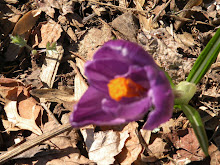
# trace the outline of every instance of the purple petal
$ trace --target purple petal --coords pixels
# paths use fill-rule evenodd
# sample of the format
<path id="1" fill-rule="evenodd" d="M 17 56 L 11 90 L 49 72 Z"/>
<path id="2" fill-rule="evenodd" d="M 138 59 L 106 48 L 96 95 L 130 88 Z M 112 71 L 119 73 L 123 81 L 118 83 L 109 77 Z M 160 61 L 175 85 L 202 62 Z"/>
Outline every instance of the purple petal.
<path id="1" fill-rule="evenodd" d="M 116 75 L 120 75 L 126 73 L 128 70 L 128 64 L 125 63 L 117 60 L 118 59 L 100 59 L 98 60 L 94 60 L 86 64 L 86 68 L 85 73 L 88 78 L 90 85 L 91 85 L 104 92 L 108 92 L 107 85 L 111 79 L 114 79 Z"/>
<path id="2" fill-rule="evenodd" d="M 91 124 L 102 125 L 113 125 L 120 124 L 125 122 L 125 119 L 121 118 L 115 118 L 114 116 L 110 115 L 103 110 L 102 107 L 102 101 L 105 95 L 101 92 L 100 92 L 96 89 L 92 87 L 89 87 L 76 106 L 73 113 L 71 114 L 70 118 L 70 122 L 73 127 L 80 127 Z"/>
<path id="3" fill-rule="evenodd" d="M 103 110 L 110 115 L 114 116 L 116 118 L 120 118 L 125 119 L 126 123 L 127 122 L 138 120 L 142 118 L 148 111 L 151 106 L 151 98 L 146 98 L 146 97 L 144 98 L 134 102 L 130 102 L 126 104 L 123 104 L 123 105 L 113 100 L 110 100 L 106 99 L 103 103 Z"/>
<path id="4" fill-rule="evenodd" d="M 130 66 L 128 71 L 127 73 L 123 75 L 119 75 L 120 77 L 124 77 L 132 79 L 133 81 L 145 88 L 147 89 L 145 90 L 149 89 L 149 85 L 150 87 L 147 75 L 145 70 L 144 67 L 139 67 L 135 65 L 131 65 L 133 66 Z"/>
<path id="5" fill-rule="evenodd" d="M 152 65 L 156 65 L 152 57 L 140 46 L 134 43 L 128 41 L 122 40 L 113 40 L 106 42 L 101 49 L 100 49 L 95 53 L 93 58 L 96 59 L 104 59 L 111 58 L 116 59 L 120 61 L 125 61 L 129 64 L 132 64 L 141 66 Z"/>
<path id="6" fill-rule="evenodd" d="M 151 96 L 153 100 L 152 101 L 154 105 L 155 109 L 153 110 L 149 113 L 147 121 L 144 127 L 144 129 L 147 129 L 152 130 L 157 127 L 161 124 L 167 121 L 171 118 L 173 112 L 174 98 L 170 84 L 165 75 L 163 71 L 158 69 L 159 68 L 152 67 L 148 66 L 150 67 L 145 67 L 145 68 L 150 84 L 151 87 L 149 93 L 149 97 Z"/>

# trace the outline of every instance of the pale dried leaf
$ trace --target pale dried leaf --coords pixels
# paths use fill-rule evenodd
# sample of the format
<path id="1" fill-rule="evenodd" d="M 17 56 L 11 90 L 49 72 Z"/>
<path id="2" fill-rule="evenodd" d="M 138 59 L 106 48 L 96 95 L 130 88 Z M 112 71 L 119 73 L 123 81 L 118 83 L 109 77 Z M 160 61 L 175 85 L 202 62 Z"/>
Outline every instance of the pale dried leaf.
<path id="1" fill-rule="evenodd" d="M 164 158 L 164 152 L 165 152 L 169 151 L 165 148 L 167 144 L 167 143 L 163 141 L 164 140 L 160 138 L 156 138 L 153 143 L 148 146 L 150 151 L 151 151 L 153 155 L 159 159 Z"/>
<path id="2" fill-rule="evenodd" d="M 129 136 L 128 131 L 121 132 L 111 131 L 113 130 L 105 131 L 101 131 L 94 133 L 94 130 L 92 129 L 84 129 L 82 132 L 88 151 L 89 159 L 94 161 L 95 162 L 99 165 L 113 164 L 115 160 L 114 156 L 115 156 L 121 152 L 126 140 Z"/>
<path id="3" fill-rule="evenodd" d="M 142 136 L 146 143 L 147 144 L 149 144 L 151 136 L 151 131 L 149 130 L 141 129 L 140 131 Z"/>
<path id="4" fill-rule="evenodd" d="M 47 85 L 47 87 L 52 88 L 59 65 L 61 60 L 63 56 L 64 51 L 62 46 L 57 46 L 57 51 L 47 51 L 45 60 L 43 65 L 41 69 L 40 77 L 41 81 Z"/>
<path id="5" fill-rule="evenodd" d="M 135 42 L 137 41 L 136 36 L 137 38 L 138 25 L 138 21 L 137 19 L 132 13 L 128 12 L 126 13 L 125 13 L 119 16 L 115 19 L 112 22 L 112 26 L 124 36 L 121 36 L 125 39 L 127 39 L 131 41 Z"/>
<path id="6" fill-rule="evenodd" d="M 147 19 L 145 15 L 139 14 L 138 15 L 139 20 L 141 27 L 142 31 L 149 31 L 153 29 L 158 26 L 156 23 L 153 23 L 153 17 L 148 18 Z M 135 1 L 136 3 L 136 9 L 139 10 L 143 11 L 142 5 L 143 7 L 144 1 L 142 0 L 137 0 Z"/>
<path id="7" fill-rule="evenodd" d="M 79 100 L 88 88 L 88 86 L 84 80 L 82 80 L 82 77 L 78 74 L 77 73 L 74 79 L 74 96 L 75 100 Z"/>
<path id="8" fill-rule="evenodd" d="M 210 165 L 219 165 L 220 163 L 220 152 L 218 148 L 212 143 L 209 147 L 208 149 L 210 157 L 211 158 Z"/>
<path id="9" fill-rule="evenodd" d="M 195 40 L 193 38 L 192 34 L 185 32 L 182 33 L 184 34 L 177 34 L 177 36 L 183 44 L 189 47 L 191 47 L 195 45 Z"/>
<path id="10" fill-rule="evenodd" d="M 81 60 L 83 59 L 78 58 L 74 59 L 76 60 L 76 65 L 79 69 L 81 74 L 82 74 L 84 78 L 86 78 L 85 73 L 84 75 L 85 71 L 85 61 Z"/>
<path id="11" fill-rule="evenodd" d="M 39 4 L 41 10 L 45 12 L 48 15 L 53 18 L 54 18 L 54 14 L 55 12 L 54 8 L 58 9 L 61 14 L 64 15 L 68 14 L 69 13 L 73 13 L 74 2 L 69 0 L 61 0 L 57 1 L 51 0 L 45 0 L 37 3 Z"/>
<path id="12" fill-rule="evenodd" d="M 111 33 L 111 29 L 108 27 L 104 25 L 101 29 L 95 28 L 90 29 L 85 36 L 81 42 L 80 40 L 79 49 L 79 54 L 89 60 L 91 60 L 95 51 L 106 42 L 112 39 L 113 37 Z"/>
<path id="13" fill-rule="evenodd" d="M 125 141 L 125 145 L 122 150 L 122 152 L 118 155 L 116 157 L 117 162 L 121 164 L 122 165 L 126 165 L 131 164 L 138 159 L 139 156 L 142 150 L 142 146 L 139 141 L 138 137 L 135 132 L 135 131 L 138 127 L 138 124 L 136 122 L 132 122 L 125 126 L 122 132 L 127 131 L 128 131 L 129 135 L 128 139 Z"/>
<path id="14" fill-rule="evenodd" d="M 61 103 L 66 102 L 74 102 L 76 101 L 74 97 L 75 96 L 66 91 L 57 89 L 34 89 L 30 91 L 31 95 L 35 96 L 39 98 L 44 98 L 46 101 L 55 102 Z"/>
<path id="15" fill-rule="evenodd" d="M 72 40 L 76 42 L 77 42 L 77 37 L 72 28 L 70 26 L 67 30 L 67 33 Z"/>
<path id="16" fill-rule="evenodd" d="M 38 135 L 41 135 L 42 133 L 38 126 L 36 124 L 34 119 L 33 118 L 29 119 L 26 119 L 19 116 L 17 109 L 17 101 L 11 101 L 7 102 L 4 108 L 8 119 L 8 121 L 12 122 L 14 124 L 21 129 L 29 130 L 33 132 Z M 35 105 L 32 110 L 33 112 L 35 108 Z"/>
<path id="17" fill-rule="evenodd" d="M 61 25 L 50 19 L 48 22 L 44 22 L 39 24 L 40 30 L 39 28 L 40 32 L 38 32 L 35 36 L 35 43 L 36 41 L 35 45 L 39 44 L 38 45 L 38 47 L 41 48 L 46 48 L 46 45 L 48 42 L 51 43 L 55 42 L 60 38 L 62 30 Z M 40 36 L 37 35 L 41 34 L 40 35 Z"/>
<path id="18" fill-rule="evenodd" d="M 30 97 L 29 98 L 22 100 L 18 102 L 18 112 L 20 116 L 21 117 L 27 119 L 31 119 L 35 121 L 37 118 L 39 114 L 42 109 L 41 106 L 39 106 L 37 101 L 34 98 Z"/>
<path id="19" fill-rule="evenodd" d="M 172 129 L 175 125 L 175 121 L 171 118 L 170 120 L 160 125 L 162 126 L 159 127 L 162 127 L 163 131 L 164 134 L 169 133 L 170 133 Z"/>
<path id="20" fill-rule="evenodd" d="M 5 78 L 0 78 L 0 94 L 3 98 L 7 98 L 5 97 L 7 96 L 9 91 L 15 87 L 19 86 L 21 87 L 25 85 L 20 81 L 15 79 Z"/>
<path id="21" fill-rule="evenodd" d="M 2 123 L 3 126 L 6 131 L 7 132 L 14 131 L 18 131 L 21 129 L 17 127 L 16 128 L 15 124 L 14 124 L 11 122 L 7 120 L 1 119 Z"/>

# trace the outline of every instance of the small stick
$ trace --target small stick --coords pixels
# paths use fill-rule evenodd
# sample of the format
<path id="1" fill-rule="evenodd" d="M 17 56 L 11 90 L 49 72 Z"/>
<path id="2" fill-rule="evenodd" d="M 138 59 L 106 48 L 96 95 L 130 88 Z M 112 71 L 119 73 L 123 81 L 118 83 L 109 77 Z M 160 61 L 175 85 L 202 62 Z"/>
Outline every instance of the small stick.
<path id="1" fill-rule="evenodd" d="M 106 3 L 97 1 L 95 0 L 84 0 L 82 1 L 87 1 L 91 3 L 100 4 L 98 5 L 108 6 L 113 8 L 125 10 L 135 12 L 146 14 L 148 13 L 148 11 L 140 10 L 132 8 L 128 8 L 120 6 L 118 6 L 111 4 Z M 75 1 L 79 1 L 77 0 L 72 0 Z"/>
<path id="2" fill-rule="evenodd" d="M 35 138 L 36 139 L 29 140 L 21 144 L 9 151 L 1 155 L 0 156 L 0 164 L 2 164 L 6 162 L 20 154 L 36 146 L 41 143 L 50 139 L 67 131 L 69 131 L 73 128 L 72 127 L 70 124 L 66 124 L 58 127 L 58 128 L 46 133 L 44 133 L 41 135 Z"/>
<path id="3" fill-rule="evenodd" d="M 166 8 L 170 3 L 172 0 L 169 0 L 158 14 L 154 17 L 153 22 L 154 23 L 155 23 L 162 12 L 162 11 L 166 9 Z"/>
<path id="4" fill-rule="evenodd" d="M 51 118 L 52 116 L 52 118 L 55 122 L 56 124 L 60 125 L 59 121 L 57 119 L 47 106 L 45 103 L 45 102 L 41 102 L 42 97 L 41 99 L 40 97 L 40 101 L 41 103 L 40 104 L 46 111 L 49 115 Z M 45 99 L 43 100 L 45 101 Z"/>

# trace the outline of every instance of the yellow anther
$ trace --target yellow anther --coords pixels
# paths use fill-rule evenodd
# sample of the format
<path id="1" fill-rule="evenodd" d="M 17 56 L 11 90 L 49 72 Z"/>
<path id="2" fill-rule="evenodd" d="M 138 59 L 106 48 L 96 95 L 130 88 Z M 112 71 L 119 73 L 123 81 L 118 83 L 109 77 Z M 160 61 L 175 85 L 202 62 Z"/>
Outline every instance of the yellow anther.
<path id="1" fill-rule="evenodd" d="M 145 88 L 140 85 L 136 83 L 132 80 L 130 78 L 118 77 L 119 78 L 112 79 L 108 84 L 108 88 L 109 94 L 111 98 L 117 101 L 119 101 L 124 97 L 128 97 L 126 98 L 141 96 L 146 90 Z"/>

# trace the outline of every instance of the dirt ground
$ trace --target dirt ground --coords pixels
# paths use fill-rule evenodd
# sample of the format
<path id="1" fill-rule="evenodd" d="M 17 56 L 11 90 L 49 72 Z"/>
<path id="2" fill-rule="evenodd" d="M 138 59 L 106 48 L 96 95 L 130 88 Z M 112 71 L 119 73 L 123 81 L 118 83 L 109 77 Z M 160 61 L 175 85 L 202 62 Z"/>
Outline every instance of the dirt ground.
<path id="1" fill-rule="evenodd" d="M 113 39 L 123 39 L 137 43 L 152 55 L 158 65 L 167 71 L 175 84 L 185 80 L 198 56 L 215 33 L 220 24 L 220 0 L 214 0 L 124 0 L 20 0 L 0 0 L 0 117 L 0 164 L 15 165 L 33 164 L 37 165 L 84 164 L 96 164 L 105 165 L 109 164 L 160 165 L 208 164 L 215 165 L 220 164 L 220 134 L 219 130 L 220 90 L 219 86 L 220 76 L 220 56 L 197 86 L 197 92 L 189 104 L 197 109 L 201 116 L 209 139 L 209 157 L 206 157 L 200 147 L 190 123 L 183 113 L 175 110 L 171 119 L 153 131 L 142 130 L 143 120 L 115 127 L 100 127 L 91 125 L 78 129 L 72 129 L 69 123 L 69 118 L 74 106 L 88 87 L 87 81 L 84 72 L 84 65 L 87 60 L 91 60 L 94 52 L 106 42 Z M 10 36 L 19 35 L 26 40 L 29 47 L 20 47 L 12 43 Z M 52 50 L 53 46 L 47 43 L 57 43 L 56 47 L 57 51 Z M 37 50 L 35 54 L 32 49 Z"/>

